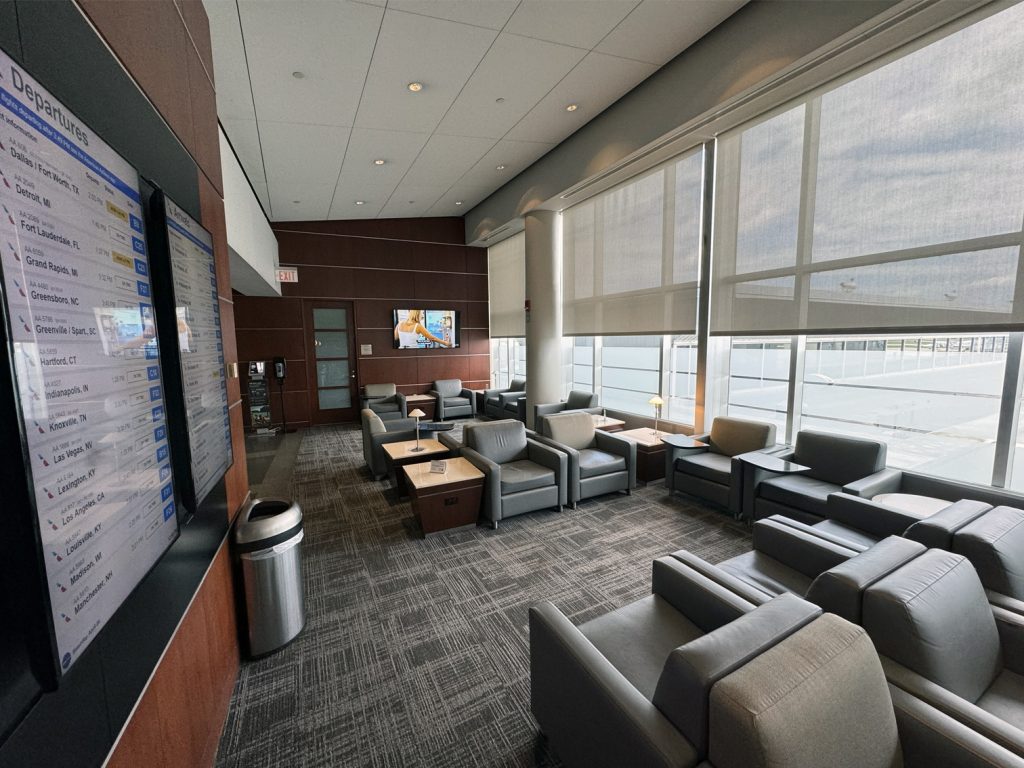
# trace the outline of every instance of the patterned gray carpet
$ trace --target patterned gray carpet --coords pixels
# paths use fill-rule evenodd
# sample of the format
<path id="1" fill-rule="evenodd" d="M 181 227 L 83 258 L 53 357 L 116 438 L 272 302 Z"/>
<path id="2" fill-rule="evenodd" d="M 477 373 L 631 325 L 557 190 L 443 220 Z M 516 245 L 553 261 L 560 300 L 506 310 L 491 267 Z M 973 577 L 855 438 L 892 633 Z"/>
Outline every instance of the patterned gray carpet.
<path id="1" fill-rule="evenodd" d="M 503 522 L 497 532 L 483 527 L 421 539 L 408 503 L 398 503 L 388 482 L 370 482 L 363 467 L 360 430 L 347 426 L 307 429 L 298 452 L 289 493 L 303 506 L 307 528 L 303 548 L 308 626 L 292 644 L 269 658 L 243 663 L 217 758 L 221 768 L 361 766 L 437 768 L 455 766 L 556 766 L 530 713 L 527 609 L 532 603 L 549 598 L 577 624 L 649 594 L 652 559 L 683 547 L 716 563 L 750 548 L 749 533 L 722 514 L 677 496 L 669 498 L 661 484 L 581 503 L 577 511 L 531 513 Z"/>

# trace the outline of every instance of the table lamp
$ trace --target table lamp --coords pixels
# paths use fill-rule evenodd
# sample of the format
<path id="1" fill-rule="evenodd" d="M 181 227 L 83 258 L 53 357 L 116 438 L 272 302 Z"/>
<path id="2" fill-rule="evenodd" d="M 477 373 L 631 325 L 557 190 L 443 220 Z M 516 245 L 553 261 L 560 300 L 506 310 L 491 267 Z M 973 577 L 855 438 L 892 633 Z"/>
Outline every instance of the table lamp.
<path id="1" fill-rule="evenodd" d="M 420 445 L 419 419 L 427 414 L 419 409 L 415 409 L 407 414 L 408 416 L 416 419 L 416 446 L 409 449 L 412 452 L 420 452 L 424 449 Z"/>
<path id="2" fill-rule="evenodd" d="M 659 435 L 658 428 L 658 422 L 660 418 L 661 410 L 664 403 L 663 399 L 658 395 L 654 395 L 648 402 L 655 408 L 655 425 L 653 433 L 655 437 Z"/>

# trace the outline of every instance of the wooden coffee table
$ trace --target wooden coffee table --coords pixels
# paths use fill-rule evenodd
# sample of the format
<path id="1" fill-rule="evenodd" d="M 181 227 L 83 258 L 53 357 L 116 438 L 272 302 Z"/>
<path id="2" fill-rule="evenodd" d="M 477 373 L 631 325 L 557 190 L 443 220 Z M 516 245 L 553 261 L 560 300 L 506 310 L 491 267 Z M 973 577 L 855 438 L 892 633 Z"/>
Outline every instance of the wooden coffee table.
<path id="1" fill-rule="evenodd" d="M 663 478 L 665 474 L 665 459 L 666 445 L 663 439 L 669 434 L 660 431 L 656 434 L 652 428 L 640 428 L 616 432 L 616 436 L 625 438 L 637 444 L 637 468 L 636 472 L 637 480 L 645 483 Z"/>
<path id="2" fill-rule="evenodd" d="M 596 414 L 591 414 L 594 424 L 595 429 L 610 432 L 620 432 L 626 421 Z"/>
<path id="3" fill-rule="evenodd" d="M 424 394 L 406 395 L 407 408 L 410 412 L 418 408 L 424 412 L 425 416 L 420 418 L 425 421 L 432 421 L 435 419 L 436 405 L 436 400 L 433 396 Z"/>
<path id="4" fill-rule="evenodd" d="M 386 443 L 383 447 L 389 472 L 393 479 L 400 499 L 408 496 L 408 490 L 405 483 L 405 475 L 398 468 L 411 464 L 425 462 L 447 456 L 449 449 L 436 440 L 430 440 L 420 439 L 419 444 L 424 450 L 417 452 L 413 450 L 417 444 L 415 440 Z"/>
<path id="5" fill-rule="evenodd" d="M 465 458 L 445 459 L 446 470 L 444 474 L 430 472 L 430 461 L 402 466 L 401 471 L 410 490 L 413 511 L 425 536 L 442 531 L 475 526 L 479 517 L 484 481 L 484 474 Z"/>

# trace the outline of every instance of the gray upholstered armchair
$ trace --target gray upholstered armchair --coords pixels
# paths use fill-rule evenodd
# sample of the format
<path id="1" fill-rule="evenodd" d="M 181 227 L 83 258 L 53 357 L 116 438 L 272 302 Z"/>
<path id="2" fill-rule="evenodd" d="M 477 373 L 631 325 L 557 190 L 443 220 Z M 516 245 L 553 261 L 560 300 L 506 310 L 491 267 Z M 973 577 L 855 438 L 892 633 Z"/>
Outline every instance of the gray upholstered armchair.
<path id="1" fill-rule="evenodd" d="M 567 400 L 558 403 L 538 404 L 534 406 L 534 425 L 536 426 L 541 416 L 553 415 L 559 413 L 579 411 L 583 411 L 594 414 L 600 414 L 602 410 L 598 403 L 598 397 L 596 393 L 573 390 L 568 393 Z"/>
<path id="2" fill-rule="evenodd" d="M 521 421 L 525 421 L 525 410 L 523 419 L 519 417 L 519 401 L 526 397 L 526 379 L 513 379 L 508 387 L 488 389 L 484 391 L 484 415 L 494 419 L 517 418 Z"/>
<path id="3" fill-rule="evenodd" d="M 387 383 L 383 384 L 368 384 L 364 386 L 364 391 L 361 401 L 361 408 L 371 410 L 375 413 L 384 421 L 396 419 L 403 419 L 407 417 L 407 402 L 404 394 L 397 392 L 395 383 Z"/>
<path id="4" fill-rule="evenodd" d="M 636 485 L 636 443 L 612 434 L 595 429 L 591 414 L 584 412 L 573 412 L 540 417 L 537 427 L 540 439 L 568 456 L 568 499 L 574 509 L 581 500 L 624 490 L 628 495 Z"/>
<path id="5" fill-rule="evenodd" d="M 549 507 L 560 509 L 566 502 L 567 457 L 562 453 L 527 436 L 524 424 L 513 420 L 499 421 L 467 425 L 464 430 L 464 441 L 461 455 L 485 474 L 482 517 L 496 529 L 499 521 L 509 517 Z"/>
<path id="6" fill-rule="evenodd" d="M 386 422 L 370 409 L 362 409 L 361 414 L 363 450 L 364 459 L 369 470 L 374 479 L 380 479 L 388 473 L 383 448 L 383 444 L 416 439 L 416 420 L 411 418 L 393 419 Z M 434 432 L 421 430 L 420 439 L 434 439 Z"/>
<path id="7" fill-rule="evenodd" d="M 428 393 L 436 399 L 436 417 L 439 421 L 444 419 L 465 416 L 473 417 L 475 413 L 475 395 L 470 389 L 464 388 L 460 379 L 435 380 L 433 389 Z"/>
<path id="8" fill-rule="evenodd" d="M 730 417 L 718 417 L 713 420 L 710 432 L 692 436 L 696 440 L 706 443 L 707 447 L 681 448 L 667 445 L 665 483 L 670 492 L 677 490 L 708 500 L 725 507 L 736 516 L 741 512 L 741 490 L 742 470 L 734 456 L 747 452 L 774 449 L 777 429 L 769 423 Z"/>

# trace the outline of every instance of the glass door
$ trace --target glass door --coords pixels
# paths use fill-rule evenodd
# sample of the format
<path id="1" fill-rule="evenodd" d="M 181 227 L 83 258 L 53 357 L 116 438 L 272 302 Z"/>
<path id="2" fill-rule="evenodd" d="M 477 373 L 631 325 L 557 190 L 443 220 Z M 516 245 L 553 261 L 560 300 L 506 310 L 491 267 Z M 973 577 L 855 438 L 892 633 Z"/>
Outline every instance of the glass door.
<path id="1" fill-rule="evenodd" d="M 355 416 L 355 388 L 356 378 L 353 329 L 353 311 L 351 302 L 329 301 L 306 301 L 307 341 L 309 370 L 314 379 L 310 382 L 311 420 L 313 424 L 333 423 L 353 420 Z"/>

